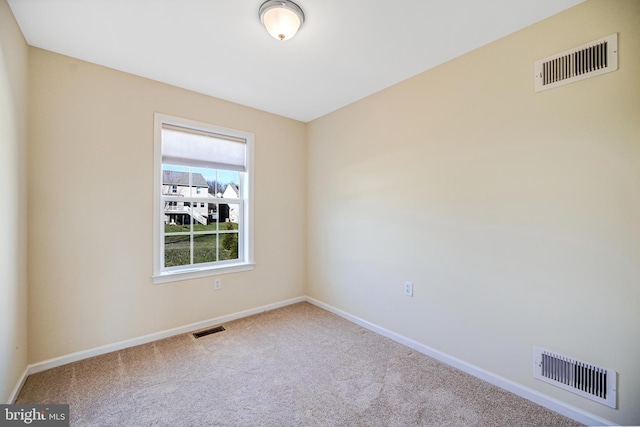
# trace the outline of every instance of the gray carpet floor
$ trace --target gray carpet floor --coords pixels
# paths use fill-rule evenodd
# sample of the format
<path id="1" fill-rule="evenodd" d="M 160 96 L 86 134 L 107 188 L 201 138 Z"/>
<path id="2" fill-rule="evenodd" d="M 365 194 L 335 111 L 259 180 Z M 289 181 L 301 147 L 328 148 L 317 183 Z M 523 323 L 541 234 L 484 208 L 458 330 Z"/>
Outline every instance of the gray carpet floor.
<path id="1" fill-rule="evenodd" d="M 72 426 L 437 426 L 578 426 L 576 422 L 496 387 L 307 303 L 300 303 L 224 324 L 225 331 L 197 339 L 189 333 L 80 361 L 29 376 L 15 403 L 69 403 Z"/>

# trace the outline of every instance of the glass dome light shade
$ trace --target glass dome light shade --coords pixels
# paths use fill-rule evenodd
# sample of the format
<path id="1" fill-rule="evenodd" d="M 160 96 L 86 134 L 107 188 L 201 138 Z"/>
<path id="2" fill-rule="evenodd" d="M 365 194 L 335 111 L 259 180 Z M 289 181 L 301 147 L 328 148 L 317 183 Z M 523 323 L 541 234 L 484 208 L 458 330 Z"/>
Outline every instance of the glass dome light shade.
<path id="1" fill-rule="evenodd" d="M 304 15 L 301 9 L 294 3 L 287 1 L 267 1 L 260 7 L 260 17 L 268 32 L 275 38 L 279 40 L 288 40 L 296 34 L 304 21 Z"/>

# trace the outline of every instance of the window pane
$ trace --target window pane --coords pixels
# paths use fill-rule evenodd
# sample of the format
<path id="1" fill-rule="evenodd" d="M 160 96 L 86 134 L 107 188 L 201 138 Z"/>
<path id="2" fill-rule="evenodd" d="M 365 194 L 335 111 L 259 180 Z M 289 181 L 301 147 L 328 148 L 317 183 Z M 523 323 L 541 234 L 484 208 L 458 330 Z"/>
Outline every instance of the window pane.
<path id="1" fill-rule="evenodd" d="M 229 222 L 219 223 L 219 230 L 223 231 L 232 230 L 237 231 L 238 229 L 238 225 L 237 223 Z"/>
<path id="2" fill-rule="evenodd" d="M 180 236 L 165 236 L 165 244 L 164 246 L 165 258 L 164 257 L 165 267 L 170 267 L 190 264 L 190 235 L 182 235 Z"/>
<path id="3" fill-rule="evenodd" d="M 212 227 L 212 229 L 217 229 L 218 217 L 218 205 L 215 203 L 208 203 L 208 208 L 207 206 L 208 214 L 208 219 L 209 223 Z"/>
<path id="4" fill-rule="evenodd" d="M 170 223 L 165 223 L 164 229 L 165 233 L 176 233 L 189 232 L 190 230 L 188 225 L 177 225 L 172 222 L 168 222 Z"/>
<path id="5" fill-rule="evenodd" d="M 238 259 L 238 232 L 232 232 L 230 233 L 222 233 L 219 235 L 220 243 L 219 260 L 227 260 Z"/>
<path id="6" fill-rule="evenodd" d="M 218 179 L 222 186 L 223 190 L 222 194 L 224 198 L 239 198 L 240 193 L 239 178 L 239 172 L 233 171 L 220 170 L 218 173 Z"/>
<path id="7" fill-rule="evenodd" d="M 188 167 L 163 164 L 162 167 L 163 171 L 162 182 L 162 195 L 181 196 L 190 196 L 189 187 L 189 169 Z"/>
<path id="8" fill-rule="evenodd" d="M 208 192 L 208 186 L 207 179 L 205 175 L 207 169 L 193 168 L 191 170 L 191 183 L 192 187 L 191 196 L 202 196 Z"/>
<path id="9" fill-rule="evenodd" d="M 165 233 L 187 232 L 191 232 L 191 215 L 189 215 L 189 207 L 183 202 L 164 202 L 164 229 Z"/>
<path id="10" fill-rule="evenodd" d="M 194 264 L 201 263 L 212 262 L 217 261 L 216 257 L 217 243 L 215 234 L 208 234 L 206 235 L 194 235 Z"/>
<path id="11" fill-rule="evenodd" d="M 199 232 L 206 231 L 215 232 L 217 229 L 217 222 L 214 221 L 210 222 L 207 219 L 207 224 L 203 224 L 195 222 L 194 225 L 193 229 L 195 232 Z"/>
<path id="12" fill-rule="evenodd" d="M 226 220 L 227 222 L 232 224 L 234 228 L 230 228 L 220 227 L 220 229 L 233 229 L 237 230 L 240 217 L 240 205 L 238 204 L 228 204 L 228 217 Z"/>
<path id="13" fill-rule="evenodd" d="M 216 196 L 217 192 L 222 191 L 218 189 L 219 186 L 217 182 L 217 170 L 208 168 L 195 168 L 195 167 L 191 169 L 194 176 L 194 183 L 197 187 L 196 188 L 195 194 L 201 197 L 207 194 L 214 197 Z M 198 189 L 200 191 L 198 194 Z"/>
<path id="14" fill-rule="evenodd" d="M 188 210 L 193 219 L 194 226 L 205 226 L 209 225 L 208 212 L 206 208 L 203 203 L 196 202 L 192 202 L 190 205 L 191 209 Z"/>

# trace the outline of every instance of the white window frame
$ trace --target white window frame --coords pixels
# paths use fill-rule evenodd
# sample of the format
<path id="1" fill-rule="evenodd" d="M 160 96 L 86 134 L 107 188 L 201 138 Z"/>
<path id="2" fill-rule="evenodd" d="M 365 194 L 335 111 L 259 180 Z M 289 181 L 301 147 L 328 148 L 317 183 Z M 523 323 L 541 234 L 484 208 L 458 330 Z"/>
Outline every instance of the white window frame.
<path id="1" fill-rule="evenodd" d="M 255 265 L 254 259 L 253 224 L 253 151 L 254 135 L 251 133 L 154 112 L 154 208 L 153 259 L 153 283 L 157 284 L 252 270 Z M 172 125 L 244 139 L 246 143 L 246 172 L 241 173 L 241 192 L 239 196 L 242 200 L 244 207 L 241 212 L 243 232 L 239 238 L 239 253 L 242 259 L 237 262 L 222 263 L 218 265 L 195 266 L 191 265 L 180 268 L 172 267 L 163 269 L 164 245 L 164 217 L 163 200 L 161 196 L 162 188 L 162 124 Z M 222 203 L 226 199 L 215 199 Z"/>

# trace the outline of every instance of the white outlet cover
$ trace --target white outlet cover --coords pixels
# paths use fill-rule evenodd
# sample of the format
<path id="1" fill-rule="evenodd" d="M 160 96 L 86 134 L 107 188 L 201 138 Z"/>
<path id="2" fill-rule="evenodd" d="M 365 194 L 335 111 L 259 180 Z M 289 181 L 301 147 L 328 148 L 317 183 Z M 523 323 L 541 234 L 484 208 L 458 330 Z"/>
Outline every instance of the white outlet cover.
<path id="1" fill-rule="evenodd" d="M 404 283 L 404 294 L 407 296 L 413 296 L 413 283 L 408 281 Z"/>

